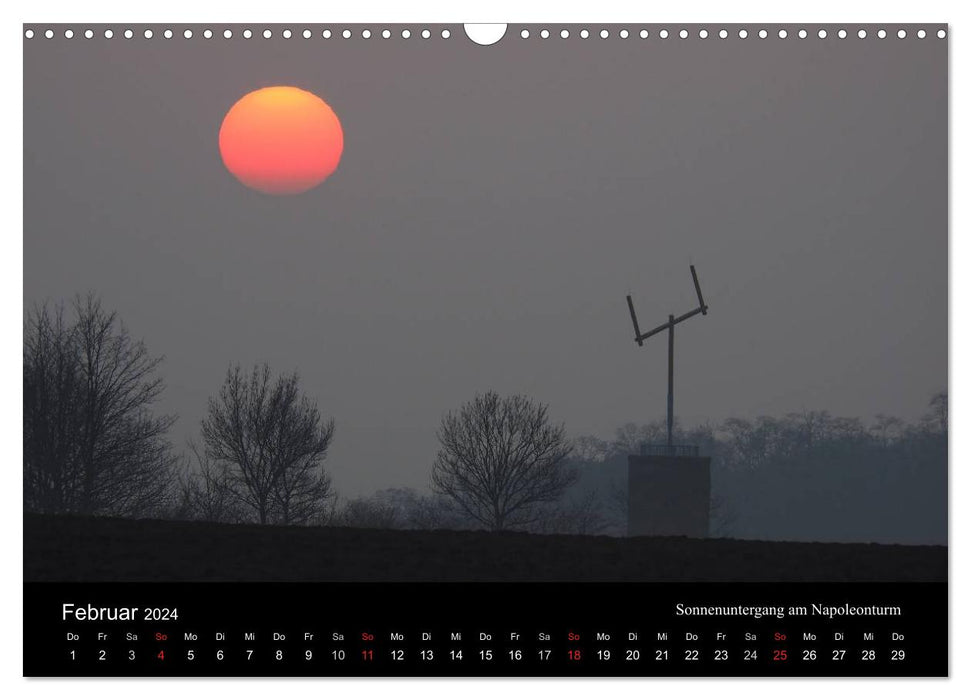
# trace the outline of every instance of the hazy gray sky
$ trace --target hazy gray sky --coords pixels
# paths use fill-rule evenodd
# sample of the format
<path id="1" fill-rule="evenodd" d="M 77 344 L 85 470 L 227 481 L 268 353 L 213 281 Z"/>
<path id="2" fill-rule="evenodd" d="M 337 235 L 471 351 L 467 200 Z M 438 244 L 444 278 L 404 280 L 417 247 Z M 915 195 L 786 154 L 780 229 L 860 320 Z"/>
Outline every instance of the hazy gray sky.
<path id="1" fill-rule="evenodd" d="M 664 417 L 667 343 L 662 335 L 637 348 L 623 296 L 632 292 L 644 328 L 696 304 L 687 264 L 696 263 L 710 313 L 679 325 L 676 336 L 676 413 L 687 422 L 812 409 L 868 417 L 881 412 L 913 419 L 947 382 L 947 42 L 935 38 L 839 39 L 719 39 L 637 38 L 587 39 L 520 39 L 517 26 L 495 47 L 476 47 L 454 26 L 451 39 L 320 39 L 250 39 L 182 39 L 124 40 L 116 27 L 115 39 L 26 40 L 24 71 L 25 192 L 24 280 L 27 304 L 94 289 L 164 361 L 167 389 L 160 409 L 178 414 L 174 442 L 198 435 L 198 422 L 230 363 L 268 362 L 277 370 L 294 370 L 338 428 L 328 463 L 340 491 L 350 495 L 388 486 L 426 485 L 441 415 L 482 391 L 524 392 L 544 401 L 573 434 L 609 434 L 620 424 Z M 225 171 L 218 153 L 217 132 L 228 107 L 253 88 L 298 85 L 325 98 L 342 120 L 346 146 L 338 172 L 318 189 L 296 197 L 270 197 L 246 189 Z"/>

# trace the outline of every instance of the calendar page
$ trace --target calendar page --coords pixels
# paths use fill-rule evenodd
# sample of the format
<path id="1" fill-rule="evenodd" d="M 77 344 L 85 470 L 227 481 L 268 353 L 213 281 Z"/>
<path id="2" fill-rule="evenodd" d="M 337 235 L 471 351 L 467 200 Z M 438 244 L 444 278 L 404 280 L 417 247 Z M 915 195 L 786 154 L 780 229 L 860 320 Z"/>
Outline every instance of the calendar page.
<path id="1" fill-rule="evenodd" d="M 948 34 L 942 24 L 293 24 L 24 24 L 23 478 L 24 676 L 948 676 Z"/>

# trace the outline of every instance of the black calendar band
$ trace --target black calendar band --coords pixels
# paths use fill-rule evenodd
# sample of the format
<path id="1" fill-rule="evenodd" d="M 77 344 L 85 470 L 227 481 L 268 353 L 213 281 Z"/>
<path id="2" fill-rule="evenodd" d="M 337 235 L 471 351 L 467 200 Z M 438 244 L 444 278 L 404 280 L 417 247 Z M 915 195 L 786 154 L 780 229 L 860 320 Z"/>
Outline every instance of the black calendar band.
<path id="1" fill-rule="evenodd" d="M 25 675 L 32 676 L 877 676 L 947 676 L 947 583 L 339 583 L 25 583 Z"/>

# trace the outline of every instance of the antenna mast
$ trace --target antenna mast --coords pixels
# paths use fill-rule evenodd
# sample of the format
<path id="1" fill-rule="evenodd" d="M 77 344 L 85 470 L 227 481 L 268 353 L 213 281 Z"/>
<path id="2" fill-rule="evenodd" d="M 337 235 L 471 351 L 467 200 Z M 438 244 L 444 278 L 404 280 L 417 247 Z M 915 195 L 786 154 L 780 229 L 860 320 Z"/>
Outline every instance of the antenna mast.
<path id="1" fill-rule="evenodd" d="M 673 424 L 674 408 L 673 387 L 674 365 L 674 326 L 700 313 L 706 316 L 708 308 L 704 301 L 694 265 L 689 265 L 698 300 L 698 307 L 676 318 L 673 314 L 668 316 L 668 321 L 642 334 L 639 327 L 631 296 L 627 295 L 627 301 L 635 333 L 635 342 L 642 347 L 644 340 L 664 330 L 668 330 L 668 382 L 667 405 L 667 446 L 670 454 L 673 454 Z"/>

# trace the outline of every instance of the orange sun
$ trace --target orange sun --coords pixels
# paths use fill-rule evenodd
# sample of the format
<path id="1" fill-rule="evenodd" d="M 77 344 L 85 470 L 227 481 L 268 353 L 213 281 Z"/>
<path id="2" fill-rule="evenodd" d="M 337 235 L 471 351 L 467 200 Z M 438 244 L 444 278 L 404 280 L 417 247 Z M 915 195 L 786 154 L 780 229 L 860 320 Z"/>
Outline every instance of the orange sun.
<path id="1" fill-rule="evenodd" d="M 276 195 L 298 194 L 316 187 L 336 170 L 343 150 L 343 132 L 336 114 L 322 99 L 311 93 L 295 87 L 278 86 L 260 89 L 249 93 L 233 105 L 224 118 L 219 134 L 219 149 L 226 168 L 244 185 L 264 193 Z"/>

